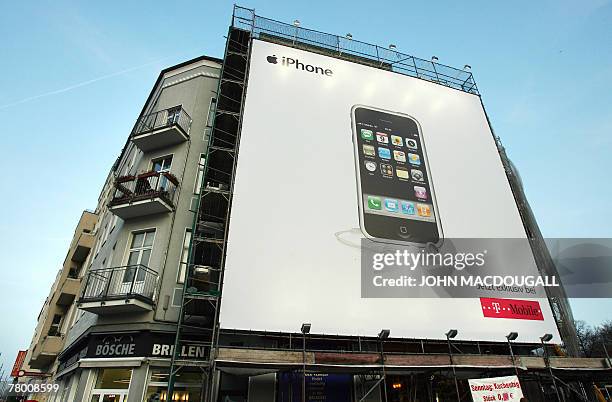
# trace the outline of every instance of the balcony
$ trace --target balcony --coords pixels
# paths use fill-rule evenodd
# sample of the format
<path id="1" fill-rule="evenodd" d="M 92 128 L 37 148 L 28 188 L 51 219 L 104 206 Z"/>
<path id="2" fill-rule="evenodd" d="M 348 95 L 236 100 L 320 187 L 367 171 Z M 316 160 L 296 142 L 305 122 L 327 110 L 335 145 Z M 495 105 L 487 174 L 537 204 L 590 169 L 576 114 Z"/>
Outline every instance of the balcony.
<path id="1" fill-rule="evenodd" d="M 127 266 L 101 269 L 89 271 L 85 279 L 85 286 L 78 302 L 80 309 L 100 315 L 109 315 L 113 314 L 145 312 L 153 309 L 158 278 L 158 273 L 143 265 L 131 265 Z"/>
<path id="2" fill-rule="evenodd" d="M 120 218 L 124 220 L 141 216 L 161 213 L 170 212 L 174 209 L 174 196 L 179 182 L 175 176 L 168 172 L 160 172 L 153 171 L 137 175 L 127 176 L 123 176 L 116 179 L 114 185 L 116 190 L 114 197 L 109 204 L 109 210 Z"/>
<path id="3" fill-rule="evenodd" d="M 71 304 L 79 292 L 81 281 L 77 278 L 66 277 L 64 281 L 60 286 L 58 290 L 58 296 L 56 304 L 60 306 L 67 306 Z"/>
<path id="4" fill-rule="evenodd" d="M 58 333 L 57 336 L 47 335 L 35 345 L 29 363 L 30 367 L 36 369 L 43 369 L 49 366 L 57 357 L 63 347 L 63 337 Z"/>
<path id="5" fill-rule="evenodd" d="M 189 131 L 192 120 L 185 110 L 180 106 L 170 108 L 158 111 L 144 116 L 140 118 L 132 134 L 132 140 L 136 146 L 144 152 L 148 152 L 160 148 L 166 147 L 187 141 L 189 137 Z"/>
<path id="6" fill-rule="evenodd" d="M 80 234 L 74 247 L 74 248 L 69 251 L 71 260 L 77 262 L 83 262 L 86 258 L 94 244 L 95 236 L 90 232 L 85 232 L 85 231 Z"/>

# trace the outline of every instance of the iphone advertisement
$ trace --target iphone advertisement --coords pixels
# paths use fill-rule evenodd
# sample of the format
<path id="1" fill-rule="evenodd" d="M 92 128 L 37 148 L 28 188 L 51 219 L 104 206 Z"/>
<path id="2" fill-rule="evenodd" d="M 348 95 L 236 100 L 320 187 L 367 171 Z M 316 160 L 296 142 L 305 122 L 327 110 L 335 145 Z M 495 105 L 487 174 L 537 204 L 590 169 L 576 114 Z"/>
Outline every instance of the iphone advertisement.
<path id="1" fill-rule="evenodd" d="M 541 335 L 548 332 L 560 341 L 548 300 L 540 292 L 537 297 L 494 298 L 366 297 L 362 294 L 361 262 L 363 240 L 390 246 L 437 249 L 448 239 L 526 239 L 524 227 L 479 97 L 431 82 L 364 65 L 259 40 L 253 41 L 230 221 L 220 318 L 221 328 L 270 331 L 298 332 L 302 323 L 312 323 L 312 333 L 375 336 L 384 328 L 391 329 L 391 337 L 443 339 L 450 327 L 459 330 L 458 340 L 504 341 L 507 332 L 518 331 L 522 342 L 538 342 Z M 538 272 L 532 257 L 521 263 L 522 270 Z M 521 312 L 530 310 L 538 313 L 529 318 Z M 514 259 L 508 252 L 507 263 L 510 270 Z"/>

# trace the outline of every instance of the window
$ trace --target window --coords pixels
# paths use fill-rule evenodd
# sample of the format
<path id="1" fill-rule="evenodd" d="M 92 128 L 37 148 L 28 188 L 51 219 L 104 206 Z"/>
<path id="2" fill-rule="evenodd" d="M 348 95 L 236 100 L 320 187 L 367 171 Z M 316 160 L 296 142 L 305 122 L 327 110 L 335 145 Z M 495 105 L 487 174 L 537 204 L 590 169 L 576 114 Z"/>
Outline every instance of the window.
<path id="1" fill-rule="evenodd" d="M 133 148 L 132 151 L 128 150 L 126 154 L 126 158 L 123 160 L 123 164 L 122 168 L 123 170 L 123 174 L 121 175 L 125 176 L 129 174 L 132 166 L 131 162 L 134 160 L 136 152 Z"/>
<path id="2" fill-rule="evenodd" d="M 111 226 L 109 232 L 109 234 L 112 233 L 115 228 L 117 223 L 118 217 L 117 215 L 112 215 L 111 222 Z"/>
<path id="3" fill-rule="evenodd" d="M 102 233 L 100 233 L 100 234 L 96 239 L 94 256 L 97 256 L 101 247 L 102 243 L 101 236 L 102 238 Z M 98 227 L 96 233 L 100 230 Z"/>
<path id="4" fill-rule="evenodd" d="M 197 194 L 193 196 L 192 196 L 190 200 L 190 204 L 189 211 L 194 213 L 197 212 L 199 197 Z"/>
<path id="5" fill-rule="evenodd" d="M 59 336 L 61 335 L 60 328 L 62 320 L 62 315 L 60 314 L 55 314 L 54 316 L 50 327 L 48 333 L 49 336 Z"/>
<path id="6" fill-rule="evenodd" d="M 127 261 L 128 268 L 126 269 L 123 280 L 124 283 L 132 281 L 136 272 L 138 272 L 136 280 L 139 281 L 143 281 L 145 276 L 145 271 L 142 269 L 138 269 L 140 264 L 148 268 L 155 235 L 155 229 L 150 230 L 137 232 L 133 233 Z"/>
<path id="7" fill-rule="evenodd" d="M 115 243 L 112 248 L 107 260 L 107 264 L 105 266 L 104 264 L 102 265 L 106 268 L 110 268 L 111 267 L 117 243 Z"/>
<path id="8" fill-rule="evenodd" d="M 211 98 L 211 100 L 209 106 L 208 114 L 207 119 L 207 127 L 212 127 L 213 121 L 214 112 L 216 105 L 216 98 Z"/>
<path id="9" fill-rule="evenodd" d="M 181 111 L 181 106 L 177 106 L 167 110 L 167 125 L 170 125 L 178 123 L 180 117 Z"/>
<path id="10" fill-rule="evenodd" d="M 188 264 L 189 250 L 191 239 L 191 229 L 186 227 L 185 231 L 182 248 L 180 261 L 179 264 L 178 276 L 177 283 L 184 283 L 185 278 Z"/>
<path id="11" fill-rule="evenodd" d="M 183 289 L 181 288 L 175 288 L 173 291 L 173 293 L 171 305 L 174 307 L 180 307 L 182 303 L 182 295 Z"/>
<path id="12" fill-rule="evenodd" d="M 172 160 L 172 155 L 152 160 L 152 170 L 160 173 L 165 172 L 169 172 L 171 168 Z M 168 178 L 164 175 L 160 175 L 158 185 L 154 186 L 152 182 L 148 184 L 152 187 L 157 187 L 158 190 L 164 191 L 168 189 L 169 185 Z"/>
<path id="13" fill-rule="evenodd" d="M 103 230 L 101 237 L 101 240 L 103 246 L 106 242 L 109 234 L 108 226 L 108 222 L 107 222 L 104 227 Z"/>
<path id="14" fill-rule="evenodd" d="M 73 383 L 72 382 L 74 376 L 72 375 L 68 375 L 64 380 L 62 385 L 64 385 L 64 386 L 60 395 L 61 395 L 59 399 L 55 399 L 60 402 L 66 400 L 67 393 L 68 393 L 71 387 L 69 386 Z"/>
<path id="15" fill-rule="evenodd" d="M 131 369 L 108 368 L 106 369 L 101 369 L 97 378 L 95 386 L 95 389 L 128 389 L 131 377 Z"/>
<path id="16" fill-rule="evenodd" d="M 79 309 L 78 309 L 76 304 L 72 304 L 70 308 L 69 309 L 69 314 L 70 318 L 69 325 L 67 328 L 66 332 L 68 332 L 73 327 L 79 316 Z"/>
<path id="17" fill-rule="evenodd" d="M 194 190 L 194 194 L 200 194 L 201 187 L 202 185 L 205 166 L 205 154 L 200 154 L 200 160 L 199 158 L 198 168 L 196 176 L 196 180 Z"/>
<path id="18" fill-rule="evenodd" d="M 134 168 L 136 158 L 138 154 L 138 150 L 139 149 L 135 148 L 131 151 L 133 151 L 132 156 L 130 160 L 130 163 L 125 166 L 125 168 L 124 175 L 129 175 L 132 171 L 133 166 Z"/>
<path id="19" fill-rule="evenodd" d="M 201 371 L 190 371 L 187 369 L 182 369 L 180 376 L 177 376 L 172 401 L 195 401 L 202 400 L 201 387 L 203 380 Z M 151 368 L 150 376 L 144 401 L 149 402 L 165 401 L 169 400 L 166 393 L 167 392 L 169 371 L 168 369 L 156 368 Z"/>
<path id="20" fill-rule="evenodd" d="M 100 369 L 94 389 L 92 391 L 90 402 L 126 402 L 128 397 L 128 391 L 131 379 L 132 371 L 131 369 L 114 368 L 107 368 L 103 369 Z"/>
<path id="21" fill-rule="evenodd" d="M 79 272 L 79 268 L 74 266 L 72 267 L 70 267 L 67 277 L 73 279 L 78 279 Z"/>
<path id="22" fill-rule="evenodd" d="M 158 172 L 166 172 L 170 171 L 171 166 L 172 162 L 172 155 L 171 155 L 160 158 L 152 160 L 152 170 Z"/>
<path id="23" fill-rule="evenodd" d="M 98 235 L 96 239 L 95 251 L 94 255 L 97 256 L 97 255 L 104 244 L 108 236 L 108 222 L 106 213 L 102 213 L 100 219 L 97 224 L 96 232 Z M 103 226 L 104 221 L 107 223 Z"/>

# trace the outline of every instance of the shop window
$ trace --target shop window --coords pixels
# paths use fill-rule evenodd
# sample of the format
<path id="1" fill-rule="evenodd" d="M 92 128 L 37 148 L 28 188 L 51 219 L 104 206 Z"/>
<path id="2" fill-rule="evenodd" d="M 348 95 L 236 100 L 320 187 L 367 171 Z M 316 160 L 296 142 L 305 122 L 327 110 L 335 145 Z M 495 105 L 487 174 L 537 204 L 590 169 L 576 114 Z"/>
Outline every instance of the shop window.
<path id="1" fill-rule="evenodd" d="M 97 379 L 95 389 L 128 389 L 131 377 L 132 369 L 125 369 L 113 368 L 111 369 L 102 369 L 99 374 Z"/>
<path id="2" fill-rule="evenodd" d="M 98 374 L 94 390 L 92 392 L 92 396 L 90 402 L 126 402 L 127 400 L 128 392 L 132 371 L 131 369 L 110 368 L 108 369 L 101 369 Z"/>
<path id="3" fill-rule="evenodd" d="M 172 402 L 195 401 L 201 401 L 204 395 L 201 395 L 203 378 L 201 371 L 193 372 L 183 370 L 176 374 Z M 145 402 L 150 402 L 169 401 L 167 394 L 169 369 L 153 368 L 150 371 L 150 377 L 145 398 Z"/>
<path id="4" fill-rule="evenodd" d="M 221 375 L 218 392 L 218 401 L 247 402 L 248 389 L 249 383 L 249 376 L 245 375 L 237 375 L 222 373 Z M 301 395 L 298 394 L 295 398 L 288 400 L 279 399 L 280 402 L 284 402 L 301 401 Z"/>

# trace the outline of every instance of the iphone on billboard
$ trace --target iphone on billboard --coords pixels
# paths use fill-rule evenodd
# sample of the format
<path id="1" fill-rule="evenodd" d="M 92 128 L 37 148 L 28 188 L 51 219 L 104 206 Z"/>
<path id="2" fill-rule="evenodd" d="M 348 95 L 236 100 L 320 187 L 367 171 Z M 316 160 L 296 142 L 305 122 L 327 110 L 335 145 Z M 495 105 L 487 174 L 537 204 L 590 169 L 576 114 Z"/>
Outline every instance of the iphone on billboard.
<path id="1" fill-rule="evenodd" d="M 428 245 L 440 246 L 443 238 L 422 131 L 417 121 L 408 115 L 384 110 L 369 106 L 355 105 L 351 111 L 353 139 L 356 167 L 360 228 L 366 238 L 376 241 L 415 245 L 421 247 Z"/>

